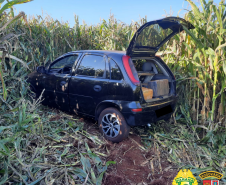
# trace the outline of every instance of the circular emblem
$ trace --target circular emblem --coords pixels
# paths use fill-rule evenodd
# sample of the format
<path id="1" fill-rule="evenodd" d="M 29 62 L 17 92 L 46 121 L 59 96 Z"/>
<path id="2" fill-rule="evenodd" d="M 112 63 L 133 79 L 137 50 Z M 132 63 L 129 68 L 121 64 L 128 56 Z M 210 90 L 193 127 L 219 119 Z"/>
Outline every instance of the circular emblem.
<path id="1" fill-rule="evenodd" d="M 172 185 L 198 185 L 198 183 L 196 179 L 193 175 L 191 171 L 187 169 L 183 169 L 185 170 L 180 170 L 177 175 L 174 179 Z"/>

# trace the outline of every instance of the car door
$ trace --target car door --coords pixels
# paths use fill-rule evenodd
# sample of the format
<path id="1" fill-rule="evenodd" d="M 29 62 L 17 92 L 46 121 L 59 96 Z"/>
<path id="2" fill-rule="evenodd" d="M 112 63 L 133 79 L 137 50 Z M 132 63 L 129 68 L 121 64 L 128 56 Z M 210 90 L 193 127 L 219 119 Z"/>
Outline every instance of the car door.
<path id="1" fill-rule="evenodd" d="M 72 74 L 72 70 L 74 66 L 75 67 L 77 59 L 79 58 L 79 54 L 73 54 L 75 55 L 71 55 L 64 57 L 64 64 L 60 67 L 63 67 L 61 71 L 60 72 L 55 74 L 55 86 L 56 84 L 55 93 L 55 102 L 58 108 L 62 110 L 69 111 L 69 106 L 68 89 L 69 89 L 68 84 L 70 83 L 70 79 Z"/>
<path id="2" fill-rule="evenodd" d="M 74 75 L 72 75 L 71 80 L 69 84 L 69 93 L 70 105 L 73 111 L 93 116 L 95 116 L 95 108 L 98 103 L 106 98 L 108 90 L 107 89 L 108 81 L 107 76 L 106 63 L 106 59 L 104 55 L 96 54 L 84 54 L 80 63 L 78 66 Z"/>
<path id="3" fill-rule="evenodd" d="M 44 98 L 45 104 L 65 110 L 66 106 L 69 110 L 68 90 L 68 83 L 70 79 L 71 75 L 71 72 L 72 68 L 76 61 L 79 56 L 79 54 L 74 54 L 72 55 L 68 55 L 61 57 L 52 63 L 49 67 L 44 77 L 45 85 Z"/>

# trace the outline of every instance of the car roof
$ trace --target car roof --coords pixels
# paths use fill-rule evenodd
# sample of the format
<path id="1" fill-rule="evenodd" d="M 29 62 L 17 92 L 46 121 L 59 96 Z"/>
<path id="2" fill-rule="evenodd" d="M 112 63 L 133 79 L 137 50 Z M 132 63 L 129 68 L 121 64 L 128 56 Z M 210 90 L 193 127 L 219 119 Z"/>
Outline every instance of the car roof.
<path id="1" fill-rule="evenodd" d="M 79 50 L 75 51 L 72 51 L 67 53 L 67 54 L 71 54 L 80 52 L 87 53 L 85 52 L 90 53 L 94 53 L 107 54 L 105 55 L 112 54 L 122 54 L 120 55 L 126 54 L 126 51 L 111 50 Z"/>

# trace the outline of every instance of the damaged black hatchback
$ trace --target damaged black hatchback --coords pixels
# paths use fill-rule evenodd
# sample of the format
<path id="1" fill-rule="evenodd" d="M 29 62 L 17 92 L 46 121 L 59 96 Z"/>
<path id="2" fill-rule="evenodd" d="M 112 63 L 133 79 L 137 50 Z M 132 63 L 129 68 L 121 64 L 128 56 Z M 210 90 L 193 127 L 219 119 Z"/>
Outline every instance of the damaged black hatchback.
<path id="1" fill-rule="evenodd" d="M 95 118 L 98 122 L 100 131 L 105 137 L 105 138 L 114 142 L 119 142 L 128 136 L 131 126 L 145 125 L 160 120 L 165 120 L 169 119 L 175 107 L 176 101 L 176 82 L 174 76 L 163 60 L 155 55 L 161 46 L 176 34 L 182 31 L 185 26 L 188 29 L 194 28 L 191 24 L 183 19 L 175 17 L 169 17 L 162 19 L 149 22 L 140 27 L 134 36 L 126 52 L 120 51 L 107 51 L 87 50 L 73 51 L 65 54 L 58 58 L 46 67 L 42 66 L 38 67 L 36 71 L 29 74 L 28 80 L 34 93 L 38 96 L 43 92 L 43 103 L 67 111 L 84 114 Z"/>

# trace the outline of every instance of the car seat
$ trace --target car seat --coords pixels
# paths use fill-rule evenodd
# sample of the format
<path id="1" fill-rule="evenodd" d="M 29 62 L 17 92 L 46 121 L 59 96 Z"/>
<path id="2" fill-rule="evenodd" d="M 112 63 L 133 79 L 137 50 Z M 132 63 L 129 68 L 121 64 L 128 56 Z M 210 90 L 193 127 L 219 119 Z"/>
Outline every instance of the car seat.
<path id="1" fill-rule="evenodd" d="M 153 61 L 148 61 L 144 63 L 142 67 L 142 70 L 146 72 L 150 72 L 153 73 L 158 74 L 158 72 L 155 65 Z"/>
<path id="2" fill-rule="evenodd" d="M 147 61 L 143 64 L 142 69 L 144 72 L 148 72 L 158 74 L 157 68 L 156 67 L 153 61 Z M 143 83 L 148 83 L 146 82 L 152 81 L 150 80 L 154 77 L 152 76 L 146 76 L 144 79 Z"/>

